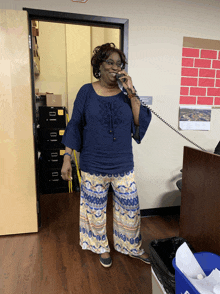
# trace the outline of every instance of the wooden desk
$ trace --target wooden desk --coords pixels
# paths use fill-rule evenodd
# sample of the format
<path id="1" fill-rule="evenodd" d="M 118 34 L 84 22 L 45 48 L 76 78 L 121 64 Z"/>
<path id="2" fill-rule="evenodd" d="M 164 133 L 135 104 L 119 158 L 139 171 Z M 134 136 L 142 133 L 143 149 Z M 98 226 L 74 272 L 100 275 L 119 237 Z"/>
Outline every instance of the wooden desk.
<path id="1" fill-rule="evenodd" d="M 179 236 L 184 238 L 193 246 L 196 251 L 208 251 L 220 255 L 220 156 L 215 154 L 210 153 L 187 147 L 184 147 L 183 172 L 181 196 L 180 223 L 180 231 Z"/>

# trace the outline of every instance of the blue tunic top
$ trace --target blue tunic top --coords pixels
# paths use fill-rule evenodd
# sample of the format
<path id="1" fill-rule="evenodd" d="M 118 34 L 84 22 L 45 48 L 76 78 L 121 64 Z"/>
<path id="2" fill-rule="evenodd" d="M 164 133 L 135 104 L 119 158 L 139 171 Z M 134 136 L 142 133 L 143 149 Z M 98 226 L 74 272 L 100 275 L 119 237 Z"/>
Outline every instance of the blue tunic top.
<path id="1" fill-rule="evenodd" d="M 139 127 L 135 127 L 130 99 L 127 96 L 125 91 L 121 91 L 119 94 L 112 96 L 99 96 L 95 91 L 91 83 L 81 87 L 75 100 L 71 119 L 66 127 L 62 142 L 65 146 L 80 152 L 80 170 L 94 174 L 120 174 L 131 171 L 134 167 L 132 147 L 132 137 L 139 145 L 143 138 L 151 120 L 151 114 L 150 110 L 142 105 L 140 106 L 139 123 Z"/>

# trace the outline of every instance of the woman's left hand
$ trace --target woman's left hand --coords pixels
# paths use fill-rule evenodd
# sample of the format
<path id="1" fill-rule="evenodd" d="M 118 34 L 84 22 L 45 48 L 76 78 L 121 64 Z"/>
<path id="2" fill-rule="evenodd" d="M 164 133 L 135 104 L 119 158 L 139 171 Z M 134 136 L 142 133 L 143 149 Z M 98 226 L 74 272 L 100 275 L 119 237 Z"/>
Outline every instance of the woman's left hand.
<path id="1" fill-rule="evenodd" d="M 129 76 L 125 70 L 122 70 L 117 73 L 119 74 L 123 74 L 123 76 L 119 78 L 123 86 L 128 93 L 129 94 L 134 93 L 136 92 L 133 86 L 132 80 L 130 76 Z M 126 79 L 124 83 L 123 79 Z"/>

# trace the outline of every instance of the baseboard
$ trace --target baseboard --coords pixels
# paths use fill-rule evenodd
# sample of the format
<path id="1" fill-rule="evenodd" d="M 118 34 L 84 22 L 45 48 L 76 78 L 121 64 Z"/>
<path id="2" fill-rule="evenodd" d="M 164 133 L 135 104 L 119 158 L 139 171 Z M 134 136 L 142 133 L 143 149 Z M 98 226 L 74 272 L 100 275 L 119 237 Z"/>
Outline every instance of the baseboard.
<path id="1" fill-rule="evenodd" d="M 180 214 L 180 206 L 172 206 L 170 207 L 155 208 L 151 209 L 141 209 L 140 211 L 141 213 L 141 217 L 147 217 L 160 215 L 159 216 L 169 215 L 173 215 Z"/>

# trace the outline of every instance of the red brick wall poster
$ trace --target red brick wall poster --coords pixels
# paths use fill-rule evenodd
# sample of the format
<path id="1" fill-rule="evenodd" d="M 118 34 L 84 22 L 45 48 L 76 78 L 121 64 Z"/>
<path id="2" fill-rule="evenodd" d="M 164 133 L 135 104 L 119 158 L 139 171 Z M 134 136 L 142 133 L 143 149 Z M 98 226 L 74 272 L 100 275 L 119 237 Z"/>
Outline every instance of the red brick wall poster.
<path id="1" fill-rule="evenodd" d="M 182 56 L 181 75 L 180 98 L 180 105 L 208 105 L 213 106 L 220 105 L 220 41 L 196 38 L 184 37 L 183 40 Z"/>

